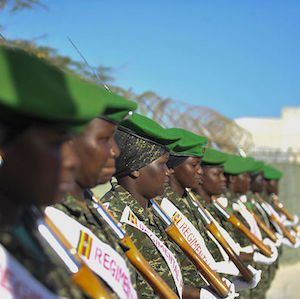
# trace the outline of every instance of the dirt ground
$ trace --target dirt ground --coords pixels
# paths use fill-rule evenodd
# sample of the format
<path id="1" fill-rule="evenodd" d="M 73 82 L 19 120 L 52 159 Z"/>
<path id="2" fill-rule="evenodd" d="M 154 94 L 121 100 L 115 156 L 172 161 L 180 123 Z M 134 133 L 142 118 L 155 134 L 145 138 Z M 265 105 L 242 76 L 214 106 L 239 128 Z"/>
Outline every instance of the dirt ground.
<path id="1" fill-rule="evenodd" d="M 296 299 L 300 298 L 300 262 L 286 265 L 281 265 L 269 290 L 267 294 L 267 299 Z"/>

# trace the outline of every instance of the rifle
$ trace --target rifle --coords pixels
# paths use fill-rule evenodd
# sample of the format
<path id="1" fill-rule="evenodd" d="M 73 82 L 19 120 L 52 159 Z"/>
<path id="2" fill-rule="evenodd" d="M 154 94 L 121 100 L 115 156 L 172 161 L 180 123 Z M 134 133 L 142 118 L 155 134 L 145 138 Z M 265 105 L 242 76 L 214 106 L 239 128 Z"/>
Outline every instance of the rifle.
<path id="1" fill-rule="evenodd" d="M 134 244 L 130 237 L 114 218 L 110 211 L 104 207 L 100 200 L 97 199 L 91 190 L 85 189 L 85 195 L 86 199 L 90 200 L 97 211 L 99 216 L 111 227 L 113 231 L 118 237 L 121 245 L 124 251 L 126 256 L 129 260 L 134 266 L 141 274 L 159 296 L 164 299 L 178 299 L 178 297 L 172 290 L 164 280 L 158 275 L 148 262 L 139 251 Z"/>
<path id="2" fill-rule="evenodd" d="M 271 210 L 267 205 L 262 197 L 257 193 L 256 192 L 257 197 L 260 202 L 262 207 L 263 207 L 267 214 L 271 222 L 272 222 L 278 225 L 281 230 L 286 238 L 294 245 L 296 244 L 296 239 L 289 231 L 274 214 Z"/>
<path id="3" fill-rule="evenodd" d="M 251 212 L 255 218 L 255 219 L 260 227 L 267 235 L 273 242 L 276 242 L 278 239 L 275 234 L 274 230 L 266 224 L 266 221 L 267 219 L 269 224 L 269 217 L 266 215 L 268 217 L 265 221 L 263 220 L 257 215 L 252 211 L 249 210 L 250 214 Z M 252 197 L 251 202 L 254 206 L 255 205 L 258 210 L 261 211 L 260 213 L 264 212 L 264 210 L 257 201 L 253 198 Z"/>
<path id="4" fill-rule="evenodd" d="M 278 210 L 283 214 L 286 216 L 289 221 L 294 221 L 295 219 L 294 215 L 291 214 L 286 210 L 281 202 L 279 202 L 279 199 L 277 195 L 276 194 L 272 194 L 273 204 L 274 202 L 275 207 Z M 299 229 L 298 229 L 297 225 L 292 225 L 291 228 L 294 232 L 298 234 L 299 233 Z"/>
<path id="5" fill-rule="evenodd" d="M 272 253 L 270 247 L 266 245 L 253 234 L 234 214 L 230 214 L 215 200 L 213 200 L 213 204 L 219 213 L 228 221 L 241 232 L 254 244 L 255 244 L 262 253 L 266 256 L 271 257 Z"/>
<path id="6" fill-rule="evenodd" d="M 298 226 L 294 225 L 291 227 L 293 231 L 297 234 L 299 234 L 300 230 L 299 230 Z"/>
<path id="7" fill-rule="evenodd" d="M 61 259 L 64 263 L 68 269 L 68 271 L 72 277 L 72 281 L 85 293 L 94 299 L 108 299 L 113 298 L 109 294 L 104 285 L 98 278 L 86 265 L 76 251 L 70 244 L 64 236 L 60 231 L 58 227 L 51 221 L 49 217 L 40 211 L 34 206 L 31 206 L 28 212 L 29 216 L 28 219 L 32 219 L 33 223 L 32 223 L 38 230 L 42 236 Z"/>
<path id="8" fill-rule="evenodd" d="M 260 217 L 253 212 L 248 210 L 251 213 L 258 225 L 272 241 L 276 243 L 276 242 L 278 239 L 272 230 L 268 227 L 267 226 Z"/>
<path id="9" fill-rule="evenodd" d="M 294 221 L 294 215 L 292 215 L 286 210 L 281 202 L 279 202 L 279 199 L 277 195 L 273 194 L 270 196 L 272 196 L 273 202 L 275 206 L 280 212 L 286 216 L 289 221 Z"/>
<path id="10" fill-rule="evenodd" d="M 171 220 L 165 213 L 159 205 L 153 198 L 150 201 L 154 209 L 165 224 L 167 226 L 165 230 L 167 234 L 182 250 L 195 266 L 204 278 L 210 285 L 220 297 L 224 298 L 229 295 L 229 289 L 226 284 L 222 281 L 221 277 L 213 270 L 210 267 L 190 246 L 179 231 L 175 224 Z"/>
<path id="11" fill-rule="evenodd" d="M 267 226 L 261 218 L 252 211 L 247 208 L 248 210 L 253 216 L 258 225 L 266 234 L 273 242 L 276 242 L 278 238 L 276 236 L 272 230 Z"/>
<path id="12" fill-rule="evenodd" d="M 199 212 L 202 218 L 203 222 L 208 230 L 216 239 L 221 245 L 225 251 L 228 255 L 230 259 L 236 266 L 240 272 L 244 280 L 248 282 L 252 281 L 253 277 L 253 274 L 247 267 L 240 258 L 234 251 L 223 236 L 216 225 L 212 222 L 207 213 L 206 210 L 195 195 L 191 190 L 191 189 L 186 188 L 186 190 L 190 196 L 197 206 Z"/>

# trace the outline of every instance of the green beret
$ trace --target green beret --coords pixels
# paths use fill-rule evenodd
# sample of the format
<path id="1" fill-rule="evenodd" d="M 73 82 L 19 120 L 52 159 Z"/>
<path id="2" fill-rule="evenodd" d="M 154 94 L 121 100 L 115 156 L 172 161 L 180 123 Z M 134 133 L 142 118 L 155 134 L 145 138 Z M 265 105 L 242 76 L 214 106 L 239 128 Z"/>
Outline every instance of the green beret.
<path id="1" fill-rule="evenodd" d="M 190 156 L 203 157 L 205 151 L 205 147 L 208 141 L 206 137 L 198 135 L 184 129 L 180 128 L 171 128 L 169 129 L 165 129 L 171 134 L 179 138 L 181 138 L 176 141 L 168 145 L 168 147 L 172 155 L 179 156 Z"/>
<path id="2" fill-rule="evenodd" d="M 130 117 L 137 108 L 137 103 L 126 99 L 116 94 L 112 93 L 111 94 L 111 100 L 108 102 L 105 110 L 101 116 L 101 118 L 103 118 L 114 123 L 118 124 L 123 121 Z"/>
<path id="3" fill-rule="evenodd" d="M 264 166 L 265 165 L 263 161 L 258 160 L 254 160 L 253 166 L 252 167 L 249 172 L 252 173 L 256 173 L 263 172 Z"/>
<path id="4" fill-rule="evenodd" d="M 213 148 L 207 148 L 205 152 L 202 160 L 202 164 L 207 165 L 221 165 L 225 163 L 228 157 L 229 156 L 225 153 L 217 150 Z"/>
<path id="5" fill-rule="evenodd" d="M 263 169 L 264 177 L 265 179 L 270 180 L 278 180 L 282 177 L 283 173 L 274 167 L 270 165 L 265 165 Z"/>
<path id="6" fill-rule="evenodd" d="M 133 115 L 128 119 L 120 123 L 120 129 L 126 130 L 133 134 L 153 142 L 155 142 L 161 145 L 167 145 L 179 139 L 178 137 L 171 133 L 166 129 L 153 120 L 147 117 L 137 113 L 133 113 Z"/>
<path id="7" fill-rule="evenodd" d="M 250 172 L 251 168 L 253 167 L 254 159 L 247 157 L 246 158 L 234 155 L 228 155 L 228 157 L 225 163 L 224 164 L 224 172 L 228 174 L 236 175 L 247 172 Z"/>
<path id="8" fill-rule="evenodd" d="M 40 122 L 56 126 L 62 128 L 69 128 L 83 124 L 100 115 L 103 111 L 107 102 L 114 100 L 114 96 L 106 90 L 94 84 L 89 83 L 73 75 L 65 73 L 41 59 L 22 50 L 1 46 L 0 49 L 0 116 L 1 122 L 16 125 L 24 125 L 36 122 Z"/>

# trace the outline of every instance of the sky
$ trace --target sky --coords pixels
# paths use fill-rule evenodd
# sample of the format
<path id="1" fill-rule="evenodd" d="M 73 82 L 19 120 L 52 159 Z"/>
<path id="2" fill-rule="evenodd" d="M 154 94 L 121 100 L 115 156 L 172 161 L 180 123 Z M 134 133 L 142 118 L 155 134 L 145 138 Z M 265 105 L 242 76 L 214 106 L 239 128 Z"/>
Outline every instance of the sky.
<path id="1" fill-rule="evenodd" d="M 105 65 L 113 68 L 117 86 L 132 88 L 137 93 L 151 90 L 163 97 L 168 97 L 194 105 L 207 106 L 231 118 L 247 116 L 260 117 L 278 117 L 283 106 L 300 106 L 300 1 L 256 0 L 243 1 L 223 0 L 206 1 L 198 0 L 118 0 L 42 0 L 48 9 L 37 8 L 12 14 L 5 11 L 0 11 L 0 24 L 4 26 L 4 34 L 8 39 L 17 38 L 33 38 L 48 34 L 37 42 L 57 48 L 60 53 L 80 61 L 78 55 L 67 40 L 67 36 L 71 37 L 92 66 Z"/>

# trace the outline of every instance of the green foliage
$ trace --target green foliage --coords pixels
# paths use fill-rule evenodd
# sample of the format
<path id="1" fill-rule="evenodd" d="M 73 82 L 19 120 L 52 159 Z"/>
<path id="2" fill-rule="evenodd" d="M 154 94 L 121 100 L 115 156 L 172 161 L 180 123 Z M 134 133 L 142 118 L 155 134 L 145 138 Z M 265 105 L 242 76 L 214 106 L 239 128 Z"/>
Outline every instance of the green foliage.
<path id="1" fill-rule="evenodd" d="M 42 4 L 40 0 L 0 0 L 0 9 L 7 9 L 12 13 L 22 10 L 26 9 L 30 9 L 35 7 L 38 6 L 46 9 L 46 5 Z"/>
<path id="2" fill-rule="evenodd" d="M 74 73 L 88 80 L 101 84 L 110 84 L 114 79 L 112 75 L 111 76 L 112 71 L 111 67 L 99 66 L 94 69 L 92 69 L 83 62 L 76 61 L 67 56 L 64 56 L 58 53 L 56 49 L 48 46 L 37 45 L 34 41 L 22 40 L 6 40 L 0 39 L 0 44 L 6 44 L 13 47 L 21 48 L 32 53 L 36 55 L 40 58 L 44 59 L 55 65 L 65 71 Z M 95 76 L 94 72 L 96 72 L 101 82 Z"/>

